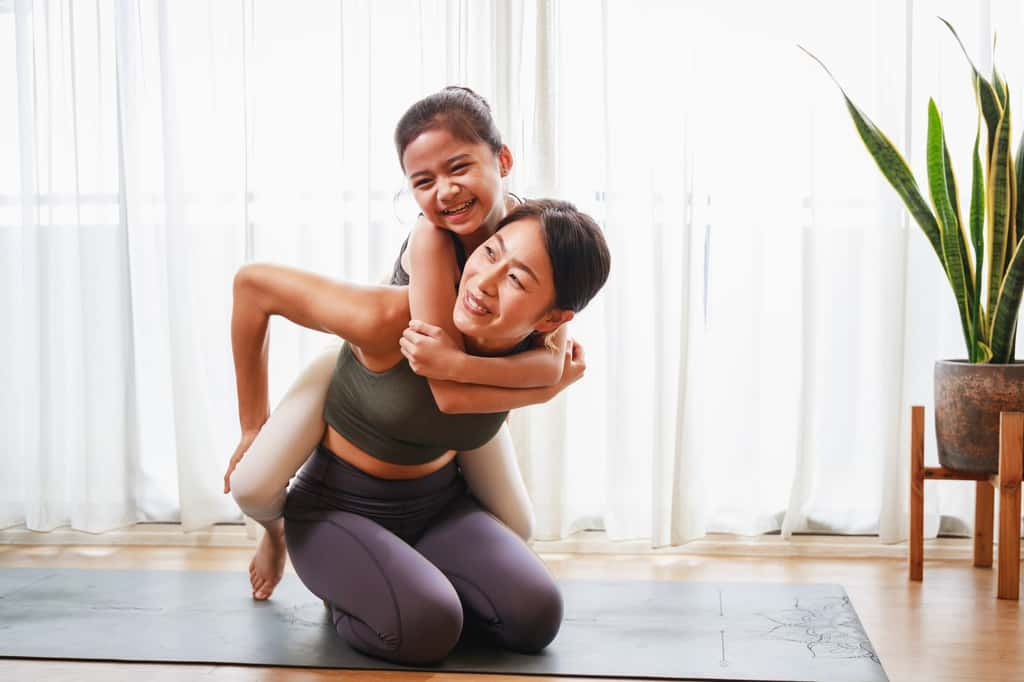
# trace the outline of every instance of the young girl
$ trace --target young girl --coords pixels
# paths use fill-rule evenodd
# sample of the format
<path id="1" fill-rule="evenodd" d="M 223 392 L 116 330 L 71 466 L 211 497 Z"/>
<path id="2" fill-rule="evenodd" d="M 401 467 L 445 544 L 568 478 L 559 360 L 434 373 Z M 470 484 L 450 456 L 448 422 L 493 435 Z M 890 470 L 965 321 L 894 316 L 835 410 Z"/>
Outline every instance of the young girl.
<path id="1" fill-rule="evenodd" d="M 409 284 L 409 304 L 412 320 L 400 344 L 413 370 L 426 377 L 437 404 L 449 402 L 467 383 L 521 389 L 556 385 L 561 377 L 567 337 L 564 326 L 546 341 L 536 337 L 530 350 L 509 357 L 489 358 L 464 354 L 463 340 L 452 322 L 455 286 L 467 255 L 493 234 L 495 227 L 516 201 L 502 189 L 502 180 L 512 168 L 512 153 L 502 142 L 486 101 L 468 89 L 449 87 L 412 105 L 396 126 L 395 141 L 400 162 L 422 213 L 395 263 L 392 284 Z M 265 411 L 249 418 L 225 476 L 225 492 L 231 490 L 243 511 L 267 528 L 249 567 L 254 599 L 267 599 L 282 576 L 286 552 L 281 518 L 287 482 L 320 440 L 324 430 L 323 399 L 338 352 L 333 349 L 318 356 L 291 387 L 269 419 Z M 459 454 L 458 464 L 476 499 L 525 540 L 532 534 L 533 512 L 517 464 L 507 424 L 483 447 Z M 379 311 L 364 310 L 369 322 Z"/>

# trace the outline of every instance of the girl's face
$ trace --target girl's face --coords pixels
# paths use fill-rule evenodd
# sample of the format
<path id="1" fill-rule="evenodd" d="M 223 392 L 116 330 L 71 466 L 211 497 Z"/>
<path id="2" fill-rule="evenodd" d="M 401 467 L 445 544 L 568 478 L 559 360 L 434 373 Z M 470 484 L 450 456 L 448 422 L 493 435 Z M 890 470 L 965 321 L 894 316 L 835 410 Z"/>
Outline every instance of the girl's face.
<path id="1" fill-rule="evenodd" d="M 475 339 L 478 350 L 506 351 L 534 331 L 548 333 L 573 317 L 573 312 L 554 309 L 555 293 L 552 267 L 548 256 L 540 223 L 536 219 L 530 218 L 510 223 L 494 234 L 471 254 L 464 268 L 453 316 L 455 326 L 467 337 L 467 346 Z"/>
<path id="2" fill-rule="evenodd" d="M 493 225 L 503 217 L 505 212 L 504 195 L 501 178 L 508 173 L 512 164 L 511 152 L 504 146 L 496 155 L 487 144 L 467 142 L 457 139 L 443 126 L 424 131 L 406 147 L 402 157 L 403 166 L 412 188 L 413 195 L 427 219 L 437 227 L 445 228 L 461 235 L 471 234 L 484 225 Z"/>

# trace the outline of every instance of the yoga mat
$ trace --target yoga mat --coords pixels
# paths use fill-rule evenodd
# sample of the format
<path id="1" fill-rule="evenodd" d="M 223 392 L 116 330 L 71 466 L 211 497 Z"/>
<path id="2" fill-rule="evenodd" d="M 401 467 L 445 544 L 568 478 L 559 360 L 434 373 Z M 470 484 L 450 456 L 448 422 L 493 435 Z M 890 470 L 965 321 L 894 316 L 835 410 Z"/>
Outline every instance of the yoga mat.
<path id="1" fill-rule="evenodd" d="M 566 614 L 558 638 L 543 652 L 534 656 L 507 652 L 477 642 L 463 641 L 441 665 L 410 668 L 388 663 L 354 652 L 336 635 L 320 600 L 306 590 L 295 575 L 287 574 L 269 602 L 251 600 L 247 574 L 226 572 L 45 569 L 0 569 L 0 657 L 52 658 L 147 662 L 190 662 L 359 669 L 397 669 L 483 673 L 633 677 L 676 679 L 872 682 L 888 679 L 842 586 L 825 584 L 658 582 L 560 580 Z"/>

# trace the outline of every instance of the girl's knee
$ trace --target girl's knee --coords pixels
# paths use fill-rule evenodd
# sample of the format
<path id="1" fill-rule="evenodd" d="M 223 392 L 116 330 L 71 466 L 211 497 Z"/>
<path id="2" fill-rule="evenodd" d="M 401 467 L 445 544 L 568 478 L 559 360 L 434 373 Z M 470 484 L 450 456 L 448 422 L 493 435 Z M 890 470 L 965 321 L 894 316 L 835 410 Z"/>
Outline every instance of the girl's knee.
<path id="1" fill-rule="evenodd" d="M 251 475 L 250 469 L 242 469 L 240 464 L 232 474 L 230 480 L 232 497 L 244 514 L 258 521 L 269 521 L 278 518 L 282 515 L 286 492 L 285 488 L 276 489 L 272 486 L 260 481 L 259 477 Z"/>

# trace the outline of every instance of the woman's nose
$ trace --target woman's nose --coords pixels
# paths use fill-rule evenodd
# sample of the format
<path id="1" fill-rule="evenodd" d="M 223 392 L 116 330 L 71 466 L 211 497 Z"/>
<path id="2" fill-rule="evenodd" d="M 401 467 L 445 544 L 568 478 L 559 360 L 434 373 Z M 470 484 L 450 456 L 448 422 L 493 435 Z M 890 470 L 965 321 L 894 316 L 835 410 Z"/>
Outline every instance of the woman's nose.
<path id="1" fill-rule="evenodd" d="M 478 286 L 484 293 L 493 294 L 497 288 L 497 284 L 503 275 L 501 264 L 493 264 L 488 267 L 481 269 L 478 274 Z"/>

